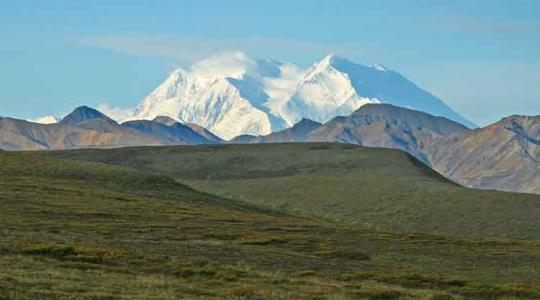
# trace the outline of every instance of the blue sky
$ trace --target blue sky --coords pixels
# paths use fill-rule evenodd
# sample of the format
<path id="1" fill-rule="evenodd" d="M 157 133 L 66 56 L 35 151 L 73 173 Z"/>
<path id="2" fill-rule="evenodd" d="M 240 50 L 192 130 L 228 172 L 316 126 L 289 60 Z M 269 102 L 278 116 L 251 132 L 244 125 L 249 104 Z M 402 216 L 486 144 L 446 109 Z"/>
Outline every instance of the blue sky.
<path id="1" fill-rule="evenodd" d="M 48 114 L 59 115 L 83 104 L 93 106 L 103 103 L 126 107 L 135 105 L 164 79 L 169 71 L 176 66 L 185 66 L 200 58 L 219 50 L 243 50 L 256 58 L 273 58 L 305 66 L 319 59 L 329 52 L 334 52 L 361 63 L 379 63 L 399 72 L 442 99 L 456 110 L 476 123 L 483 125 L 511 114 L 540 114 L 540 1 L 532 0 L 494 1 L 406 1 L 318 1 L 314 0 L 280 1 L 158 1 L 48 1 L 0 0 L 0 115 L 22 118 L 32 118 Z"/>

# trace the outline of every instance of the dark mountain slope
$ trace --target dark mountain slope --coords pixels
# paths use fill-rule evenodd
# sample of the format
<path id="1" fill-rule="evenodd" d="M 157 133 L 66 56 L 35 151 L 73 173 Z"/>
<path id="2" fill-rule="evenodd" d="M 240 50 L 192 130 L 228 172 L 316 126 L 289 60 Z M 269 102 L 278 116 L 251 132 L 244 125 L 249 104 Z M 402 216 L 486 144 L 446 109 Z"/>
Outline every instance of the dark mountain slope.
<path id="1" fill-rule="evenodd" d="M 230 141 L 230 143 L 269 143 L 292 142 L 305 141 L 311 132 L 320 127 L 321 123 L 310 120 L 304 118 L 296 124 L 290 128 L 285 129 L 281 131 L 275 132 L 265 136 L 261 136 L 243 135 L 237 137 Z"/>
<path id="2" fill-rule="evenodd" d="M 148 136 L 143 136 L 134 131 L 123 128 L 117 124 L 97 119 L 89 120 L 79 124 L 79 126 L 58 123 L 52 124 L 39 124 L 17 119 L 5 118 L 0 118 L 0 148 L 8 150 L 32 150 L 63 149 L 93 147 L 106 147 L 119 146 L 142 145 L 158 145 L 158 141 Z"/>
<path id="3" fill-rule="evenodd" d="M 372 147 L 379 147 L 401 149 L 429 164 L 426 153 L 436 139 L 448 134 L 469 131 L 466 127 L 458 123 L 442 117 L 435 117 L 426 113 L 386 104 L 369 104 L 362 107 L 349 116 L 335 118 L 309 134 L 305 141 L 321 141 L 349 143 Z"/>
<path id="4" fill-rule="evenodd" d="M 444 137 L 439 140 L 428 154 L 430 161 L 435 169 L 450 178 L 462 184 L 473 187 L 535 193 L 540 194 L 540 116 L 510 116 L 498 122 L 483 128 Z"/>
<path id="5" fill-rule="evenodd" d="M 208 130 L 198 125 L 189 123 L 180 123 L 171 118 L 164 116 L 158 116 L 152 121 L 155 122 L 160 123 L 170 127 L 174 130 L 180 133 L 187 133 L 193 131 L 195 132 L 197 136 L 196 139 L 201 139 L 201 136 L 205 141 L 205 143 L 213 144 L 214 143 L 221 143 L 222 141 L 221 139 Z"/>
<path id="6" fill-rule="evenodd" d="M 100 112 L 94 109 L 87 106 L 79 106 L 72 112 L 64 117 L 59 123 L 67 125 L 78 125 L 82 123 L 86 122 L 90 120 L 98 119 L 106 121 L 106 122 L 116 124 L 116 122 L 107 116 Z"/>

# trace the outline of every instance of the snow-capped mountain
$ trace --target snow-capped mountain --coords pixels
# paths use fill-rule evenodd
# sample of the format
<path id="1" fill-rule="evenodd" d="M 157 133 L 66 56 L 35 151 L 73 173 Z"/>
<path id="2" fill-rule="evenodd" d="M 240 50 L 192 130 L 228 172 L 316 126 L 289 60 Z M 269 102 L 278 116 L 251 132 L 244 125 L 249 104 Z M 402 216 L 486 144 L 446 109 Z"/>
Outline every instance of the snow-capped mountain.
<path id="1" fill-rule="evenodd" d="M 351 79 L 351 75 L 338 69 L 334 63 L 340 58 L 328 54 L 323 60 L 315 64 L 307 71 L 297 85 L 295 91 L 285 105 L 283 116 L 289 125 L 296 123 L 300 118 L 307 118 L 321 122 L 325 122 L 339 115 L 347 115 L 354 111 L 363 105 L 369 103 L 379 103 L 380 99 L 365 97 L 356 90 Z"/>
<path id="2" fill-rule="evenodd" d="M 476 126 L 456 113 L 439 99 L 414 84 L 396 72 L 387 69 L 381 66 L 363 66 L 333 55 L 328 55 L 307 69 L 303 69 L 292 64 L 268 60 L 253 59 L 241 52 L 218 54 L 197 63 L 185 70 L 180 68 L 173 71 L 166 80 L 151 93 L 134 109 L 122 114 L 116 112 L 126 110 L 103 110 L 120 121 L 139 119 L 153 119 L 158 116 L 167 116 L 184 123 L 194 123 L 208 129 L 224 139 L 229 139 L 242 134 L 263 135 L 292 126 L 304 117 L 320 122 L 326 122 L 338 115 L 348 115 L 366 103 L 388 103 L 423 111 L 438 116 L 443 116 L 471 127 Z"/>
<path id="3" fill-rule="evenodd" d="M 268 95 L 263 91 L 265 78 L 281 75 L 278 63 L 268 61 L 256 61 L 241 53 L 218 55 L 202 61 L 192 66 L 190 71 L 178 69 L 171 73 L 169 77 L 138 106 L 130 118 L 139 119 L 152 119 L 160 115 L 165 115 L 184 123 L 193 123 L 204 127 L 224 138 L 231 138 L 241 133 L 269 133 L 274 128 L 283 128 L 285 125 L 282 120 L 273 115 L 264 104 L 268 101 Z"/>
<path id="4" fill-rule="evenodd" d="M 422 89 L 398 73 L 390 70 L 380 65 L 366 66 L 354 63 L 344 58 L 328 54 L 324 59 L 310 68 L 300 82 L 291 98 L 286 105 L 289 115 L 294 116 L 293 123 L 304 117 L 321 122 L 325 122 L 338 115 L 347 115 L 364 105 L 370 103 L 385 103 L 425 112 L 437 116 L 443 116 L 463 124 L 469 127 L 476 127 L 473 123 L 456 113 L 442 101 L 428 92 Z"/>

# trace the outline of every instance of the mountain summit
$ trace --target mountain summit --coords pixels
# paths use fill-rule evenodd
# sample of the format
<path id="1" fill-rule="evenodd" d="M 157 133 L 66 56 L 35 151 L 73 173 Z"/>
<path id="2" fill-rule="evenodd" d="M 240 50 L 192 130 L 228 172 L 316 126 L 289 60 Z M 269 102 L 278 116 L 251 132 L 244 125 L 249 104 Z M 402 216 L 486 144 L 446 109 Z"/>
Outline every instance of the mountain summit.
<path id="1" fill-rule="evenodd" d="M 308 68 L 304 69 L 289 63 L 283 63 L 272 60 L 264 60 L 254 59 L 241 52 L 234 52 L 214 55 L 193 65 L 187 69 L 175 69 L 169 77 L 128 114 L 119 117 L 120 121 L 139 119 L 151 120 L 158 116 L 167 116 L 184 123 L 192 123 L 205 127 L 224 139 L 230 139 L 241 134 L 264 135 L 290 127 L 305 118 L 324 123 L 337 116 L 347 115 L 364 105 L 370 103 L 387 103 L 426 112 L 436 116 L 442 116 L 471 127 L 476 126 L 461 116 L 436 97 L 416 85 L 398 73 L 380 65 L 364 66 L 335 55 L 328 55 Z"/>
<path id="2" fill-rule="evenodd" d="M 318 93 L 307 90 L 297 96 L 302 104 L 317 103 L 314 107 L 315 116 L 306 116 L 318 120 L 322 118 L 328 120 L 337 115 L 347 115 L 358 108 L 360 103 L 385 103 L 425 112 L 435 116 L 442 116 L 458 122 L 469 127 L 476 127 L 473 123 L 456 113 L 441 100 L 416 85 L 398 73 L 380 65 L 365 66 L 352 62 L 347 59 L 333 55 L 328 55 L 320 63 L 316 64 L 308 74 L 307 83 L 303 83 L 303 89 L 324 89 Z M 317 116 L 317 113 L 327 111 L 318 107 L 319 103 L 328 107 L 329 96 L 333 96 L 335 100 L 332 102 L 340 109 L 331 116 Z M 293 98 L 293 102 L 299 100 Z M 299 105 L 304 108 L 307 105 Z"/>
<path id="3" fill-rule="evenodd" d="M 72 112 L 64 117 L 59 123 L 65 125 L 77 125 L 91 120 L 98 119 L 106 121 L 110 123 L 116 123 L 116 122 L 104 114 L 94 109 L 87 106 L 79 106 Z"/>

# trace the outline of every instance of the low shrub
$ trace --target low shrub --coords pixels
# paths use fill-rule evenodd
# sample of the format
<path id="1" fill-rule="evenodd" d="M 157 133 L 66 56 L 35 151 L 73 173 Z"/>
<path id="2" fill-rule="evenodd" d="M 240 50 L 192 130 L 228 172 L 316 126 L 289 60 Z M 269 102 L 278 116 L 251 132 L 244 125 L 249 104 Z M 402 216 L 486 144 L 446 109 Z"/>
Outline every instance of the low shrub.
<path id="1" fill-rule="evenodd" d="M 22 249 L 21 251 L 23 254 L 47 256 L 59 259 L 63 259 L 68 256 L 73 256 L 78 255 L 74 247 L 65 245 L 47 244 L 36 244 Z"/>
<path id="2" fill-rule="evenodd" d="M 271 237 L 258 237 L 251 239 L 244 240 L 240 243 L 247 245 L 265 245 L 278 244 L 282 244 L 287 243 L 287 240 L 283 238 Z"/>

